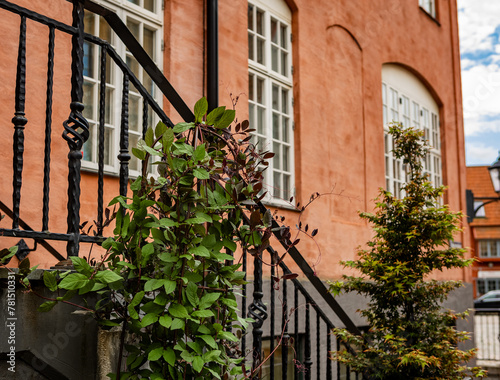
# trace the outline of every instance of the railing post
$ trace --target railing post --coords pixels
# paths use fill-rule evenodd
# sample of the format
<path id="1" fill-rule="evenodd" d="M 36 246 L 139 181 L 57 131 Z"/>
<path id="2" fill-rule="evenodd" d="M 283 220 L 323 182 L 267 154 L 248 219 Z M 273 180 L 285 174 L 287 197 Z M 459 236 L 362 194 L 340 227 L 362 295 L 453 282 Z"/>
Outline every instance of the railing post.
<path id="1" fill-rule="evenodd" d="M 76 33 L 72 36 L 72 61 L 71 68 L 72 72 L 71 83 L 71 95 L 70 114 L 67 120 L 63 123 L 64 127 L 63 137 L 67 142 L 70 150 L 68 156 L 68 202 L 67 233 L 72 235 L 72 239 L 67 242 L 67 252 L 68 258 L 71 256 L 78 256 L 79 248 L 80 202 L 80 183 L 81 177 L 80 173 L 82 154 L 81 150 L 84 143 L 89 137 L 89 124 L 82 114 L 84 107 L 82 103 L 83 93 L 83 53 L 84 31 L 84 7 L 81 0 L 73 0 L 73 26 L 77 29 Z"/>
<path id="2" fill-rule="evenodd" d="M 22 180 L 23 163 L 24 143 L 24 129 L 27 122 L 25 115 L 25 88 L 26 66 L 26 16 L 21 16 L 20 30 L 17 63 L 15 98 L 15 115 L 12 120 L 14 127 L 13 150 L 14 150 L 13 165 L 13 209 L 12 228 L 15 229 L 19 228 L 19 218 Z"/>
<path id="3" fill-rule="evenodd" d="M 128 112 L 129 100 L 129 80 L 128 75 L 124 72 L 123 79 L 122 103 L 120 137 L 120 151 L 118 157 L 120 164 L 120 178 L 119 183 L 120 191 L 120 195 L 126 196 L 128 183 L 129 169 L 129 161 L 131 157 L 129 153 L 129 122 L 128 120 L 129 116 Z M 126 212 L 124 208 L 122 212 Z"/>
<path id="4" fill-rule="evenodd" d="M 254 260 L 254 281 L 253 302 L 249 306 L 249 316 L 256 321 L 252 323 L 253 327 L 253 356 L 252 373 L 260 366 L 262 359 L 262 339 L 263 331 L 262 327 L 264 322 L 267 318 L 267 309 L 262 300 L 263 296 L 262 261 L 262 257 L 255 253 Z M 258 371 L 256 371 L 251 379 L 259 379 Z"/>

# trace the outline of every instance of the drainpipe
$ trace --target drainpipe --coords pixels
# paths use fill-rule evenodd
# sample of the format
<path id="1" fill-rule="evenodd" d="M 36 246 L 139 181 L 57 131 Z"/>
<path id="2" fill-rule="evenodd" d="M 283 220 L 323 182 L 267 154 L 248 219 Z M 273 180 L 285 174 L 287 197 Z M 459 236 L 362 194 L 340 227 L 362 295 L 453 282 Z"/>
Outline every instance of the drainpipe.
<path id="1" fill-rule="evenodd" d="M 218 89 L 219 85 L 218 70 L 218 0 L 207 0 L 207 94 L 208 108 L 209 112 L 218 107 L 218 102 L 219 94 Z"/>

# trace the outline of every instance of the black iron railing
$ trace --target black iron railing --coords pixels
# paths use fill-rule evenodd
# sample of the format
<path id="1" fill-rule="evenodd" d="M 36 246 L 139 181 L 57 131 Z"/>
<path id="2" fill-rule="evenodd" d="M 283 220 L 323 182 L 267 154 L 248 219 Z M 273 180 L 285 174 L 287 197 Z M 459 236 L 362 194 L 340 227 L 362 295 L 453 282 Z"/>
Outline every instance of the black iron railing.
<path id="1" fill-rule="evenodd" d="M 109 59 L 122 74 L 123 82 L 122 86 L 119 155 L 119 193 L 126 196 L 129 173 L 129 90 L 132 85 L 142 97 L 143 105 L 142 130 L 144 135 L 148 124 L 148 111 L 152 110 L 165 124 L 172 126 L 172 122 L 111 45 L 98 37 L 84 33 L 84 9 L 102 16 L 163 94 L 185 121 L 193 121 L 194 115 L 129 30 L 114 12 L 89 0 L 69 0 L 73 5 L 73 24 L 70 26 L 4 0 L 0 0 L 0 8 L 19 15 L 20 21 L 19 45 L 17 63 L 14 126 L 12 211 L 7 213 L 12 219 L 12 228 L 0 228 L 0 235 L 34 239 L 47 245 L 49 240 L 67 241 L 67 256 L 78 256 L 81 243 L 100 243 L 104 239 L 102 235 L 92 236 L 80 234 L 80 192 L 82 147 L 89 136 L 89 125 L 83 114 L 83 48 L 85 41 L 100 48 L 100 72 L 98 118 L 97 203 L 97 225 L 103 224 L 104 143 L 106 96 L 106 70 Z M 242 336 L 241 353 L 246 357 L 246 367 L 249 372 L 253 369 L 255 379 L 265 375 L 274 380 L 279 369 L 281 379 L 357 379 L 359 375 L 351 373 L 348 368 L 330 360 L 329 351 L 340 348 L 340 343 L 329 332 L 334 326 L 331 319 L 335 315 L 347 329 L 356 334 L 361 333 L 327 289 L 298 250 L 276 232 L 276 237 L 288 252 L 289 256 L 301 270 L 301 277 L 305 276 L 311 288 L 328 308 L 322 309 L 304 284 L 290 276 L 290 271 L 284 262 L 270 266 L 268 271 L 263 271 L 263 262 L 274 264 L 275 251 L 271 248 L 267 249 L 268 258 L 253 257 L 253 280 L 242 288 L 241 304 L 243 317 L 251 316 L 254 321 L 248 333 Z M 42 229 L 36 232 L 20 219 L 21 191 L 23 183 L 24 129 L 29 123 L 25 116 L 26 78 L 26 19 L 48 26 L 47 84 L 46 99 L 43 178 Z M 52 124 L 55 31 L 72 36 L 71 67 L 71 97 L 69 118 L 64 122 L 63 138 L 68 142 L 68 178 L 67 233 L 49 232 L 51 142 Z M 250 267 L 246 253 L 243 253 L 243 271 Z M 285 276 L 280 282 L 274 281 L 278 268 Z M 265 355 L 274 352 L 278 347 L 281 355 Z M 261 211 L 266 212 L 265 206 L 260 204 Z M 294 367 L 288 371 L 290 361 Z M 275 221 L 274 229 L 279 230 Z"/>

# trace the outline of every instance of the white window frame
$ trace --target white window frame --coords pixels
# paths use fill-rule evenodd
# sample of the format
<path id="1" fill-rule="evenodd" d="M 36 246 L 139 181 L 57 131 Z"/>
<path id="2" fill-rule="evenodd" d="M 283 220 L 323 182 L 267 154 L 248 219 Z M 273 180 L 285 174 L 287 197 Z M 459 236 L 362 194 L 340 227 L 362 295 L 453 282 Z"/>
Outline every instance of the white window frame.
<path id="1" fill-rule="evenodd" d="M 288 200 L 295 195 L 293 118 L 292 42 L 291 37 L 291 11 L 283 0 L 265 1 L 253 0 L 248 2 L 249 9 L 253 9 L 253 16 L 254 24 L 248 28 L 249 42 L 249 118 L 254 129 L 252 141 L 257 144 L 258 150 L 275 152 L 275 156 L 269 160 L 269 166 L 264 172 L 264 190 L 268 192 L 264 202 L 278 206 L 289 206 Z M 263 19 L 263 34 L 256 33 L 256 18 L 257 12 L 261 12 Z M 257 39 L 263 42 L 263 62 L 257 62 Z M 277 42 L 272 42 L 271 29 L 272 22 L 277 28 Z M 273 70 L 272 51 L 277 53 L 277 71 Z M 257 99 L 257 81 L 261 82 L 262 88 L 261 98 Z M 277 103 L 273 103 L 273 89 L 278 90 Z M 279 127 L 273 130 L 273 116 Z M 286 63 L 282 65 L 284 55 Z M 262 110 L 259 118 L 258 109 Z M 253 45 L 253 58 L 251 50 Z"/>
<path id="2" fill-rule="evenodd" d="M 477 241 L 478 256 L 481 258 L 500 258 L 500 239 L 482 239 Z"/>
<path id="3" fill-rule="evenodd" d="M 140 25 L 140 43 L 142 38 L 144 29 L 148 29 L 154 32 L 153 60 L 161 70 L 162 68 L 163 13 L 160 0 L 154 0 L 155 12 L 152 12 L 126 0 L 105 0 L 100 3 L 116 12 L 119 17 L 126 23 L 130 20 Z M 118 158 L 120 142 L 121 112 L 123 77 L 122 72 L 108 55 L 107 60 L 111 62 L 111 76 L 110 80 L 111 84 L 107 84 L 107 88 L 112 91 L 111 99 L 106 99 L 110 107 L 110 122 L 105 125 L 111 136 L 111 141 L 105 149 L 109 149 L 110 163 L 104 165 L 104 173 L 110 175 L 118 175 L 120 164 Z M 98 171 L 98 126 L 100 71 L 100 50 L 98 45 L 91 44 L 94 50 L 93 62 L 95 71 L 93 77 L 84 76 L 84 82 L 93 83 L 93 110 L 89 122 L 93 128 L 89 139 L 85 144 L 92 144 L 92 158 L 88 161 L 85 156 L 82 162 L 82 169 L 89 171 Z M 141 174 L 137 159 L 132 153 L 134 139 L 142 138 L 142 128 L 143 98 L 130 82 L 129 93 L 129 152 L 131 156 L 129 163 L 129 176 L 133 178 Z M 109 41 L 124 61 L 129 53 L 120 39 L 112 31 L 112 41 Z M 130 101 L 134 98 L 139 99 L 138 106 L 138 125 L 135 131 L 130 119 L 131 114 Z M 149 106 L 148 126 L 155 125 L 159 119 Z M 156 101 L 161 104 L 160 92 L 156 85 L 152 85 L 153 93 L 151 94 Z M 94 34 L 99 32 L 99 22 L 106 22 L 94 13 Z M 144 84 L 142 77 L 144 73 L 140 66 L 138 78 Z M 140 5 L 144 4 L 144 0 L 140 0 Z"/>
<path id="4" fill-rule="evenodd" d="M 442 186 L 442 162 L 440 128 L 437 106 L 429 94 L 424 96 L 425 91 L 421 89 L 412 94 L 408 93 L 407 87 L 396 82 L 388 81 L 382 81 L 382 100 L 384 132 L 384 149 L 386 190 L 399 198 L 404 196 L 402 188 L 406 182 L 407 177 L 404 165 L 401 159 L 396 159 L 393 154 L 394 144 L 393 138 L 389 133 L 389 123 L 393 121 L 400 122 L 405 126 L 412 126 L 425 131 L 424 139 L 428 141 L 429 151 L 424 160 L 424 172 L 434 187 Z M 414 77 L 413 81 L 418 80 Z"/>
<path id="5" fill-rule="evenodd" d="M 430 15 L 434 18 L 436 18 L 436 0 L 419 0 L 419 6 L 423 9 Z"/>

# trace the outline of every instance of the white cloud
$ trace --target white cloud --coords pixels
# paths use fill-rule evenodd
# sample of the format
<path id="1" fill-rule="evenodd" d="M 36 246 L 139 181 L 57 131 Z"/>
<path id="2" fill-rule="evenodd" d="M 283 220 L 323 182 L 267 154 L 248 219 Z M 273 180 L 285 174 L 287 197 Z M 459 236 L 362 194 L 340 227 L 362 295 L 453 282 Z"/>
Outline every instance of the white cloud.
<path id="1" fill-rule="evenodd" d="M 489 165 L 494 162 L 495 162 L 498 156 L 498 147 L 488 146 L 482 143 L 468 143 L 466 146 L 466 155 L 467 165 Z"/>

